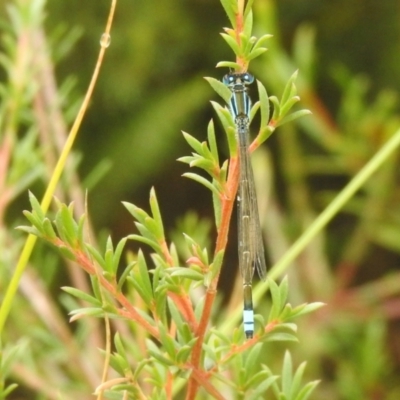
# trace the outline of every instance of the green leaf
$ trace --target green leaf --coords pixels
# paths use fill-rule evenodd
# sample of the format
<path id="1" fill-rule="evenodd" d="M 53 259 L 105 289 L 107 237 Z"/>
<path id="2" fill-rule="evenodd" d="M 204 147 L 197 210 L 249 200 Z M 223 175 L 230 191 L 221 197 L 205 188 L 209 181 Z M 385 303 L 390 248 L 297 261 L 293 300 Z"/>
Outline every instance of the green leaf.
<path id="1" fill-rule="evenodd" d="M 43 230 L 45 237 L 46 240 L 52 241 L 56 239 L 57 237 L 55 232 L 53 228 L 53 226 L 51 222 L 48 218 L 44 218 L 43 223 Z"/>
<path id="2" fill-rule="evenodd" d="M 113 262 L 113 271 L 116 273 L 118 269 L 122 253 L 128 238 L 125 237 L 120 240 L 117 246 L 113 255 L 112 264 Z"/>
<path id="3" fill-rule="evenodd" d="M 246 58 L 248 62 L 249 61 L 252 60 L 258 57 L 262 54 L 266 52 L 268 50 L 265 48 L 262 47 L 255 49 L 250 52 Z"/>
<path id="4" fill-rule="evenodd" d="M 77 225 L 73 218 L 72 213 L 72 204 L 69 208 L 65 204 L 61 204 L 61 209 L 57 212 L 55 221 L 57 228 L 58 233 L 63 241 L 69 244 L 72 248 L 76 247 L 77 243 L 78 243 L 77 238 Z"/>
<path id="5" fill-rule="evenodd" d="M 125 348 L 123 344 L 120 336 L 118 332 L 117 332 L 114 337 L 114 342 L 116 350 L 119 355 L 119 356 L 123 358 L 127 365 L 129 365 L 129 363 L 127 361 L 127 356 Z"/>
<path id="6" fill-rule="evenodd" d="M 220 34 L 230 47 L 237 56 L 240 56 L 242 52 L 240 47 L 237 42 L 233 37 L 229 35 L 224 33 L 220 33 Z"/>
<path id="7" fill-rule="evenodd" d="M 271 278 L 269 281 L 269 286 L 272 299 L 272 305 L 269 316 L 269 322 L 273 321 L 277 319 L 281 311 L 282 307 L 280 292 L 279 287 Z"/>
<path id="8" fill-rule="evenodd" d="M 248 0 L 244 13 L 243 17 L 244 23 L 243 30 L 243 34 L 248 38 L 250 38 L 252 33 L 253 25 L 253 14 L 251 8 L 251 4 L 254 0 Z"/>
<path id="9" fill-rule="evenodd" d="M 257 137 L 257 143 L 261 144 L 262 143 L 269 138 L 270 135 L 275 131 L 275 127 L 273 127 L 268 125 L 263 128 L 261 128 L 259 133 Z"/>
<path id="10" fill-rule="evenodd" d="M 211 153 L 215 162 L 219 165 L 219 161 L 218 148 L 216 143 L 216 139 L 214 125 L 213 120 L 210 120 L 210 121 L 207 128 L 207 135 L 208 141 L 210 148 Z"/>
<path id="11" fill-rule="evenodd" d="M 191 173 L 184 173 L 182 176 L 192 179 L 203 185 L 217 195 L 219 195 L 218 189 L 209 181 L 203 177 L 197 174 Z"/>
<path id="12" fill-rule="evenodd" d="M 127 265 L 123 272 L 118 281 L 118 291 L 121 291 L 124 284 L 127 278 L 131 272 L 132 268 L 135 266 L 136 262 L 137 261 L 133 261 Z"/>
<path id="13" fill-rule="evenodd" d="M 235 71 L 237 71 L 241 69 L 241 67 L 238 63 L 229 61 L 221 61 L 223 62 L 218 62 L 216 66 L 217 68 L 224 67 L 229 68 Z"/>
<path id="14" fill-rule="evenodd" d="M 64 245 L 57 245 L 58 250 L 61 252 L 62 256 L 70 260 L 75 261 L 76 261 L 76 257 L 72 250 L 68 247 Z"/>
<path id="15" fill-rule="evenodd" d="M 230 112 L 227 108 L 222 107 L 219 103 L 211 102 L 212 105 L 218 116 L 225 131 L 227 136 L 229 149 L 231 157 L 237 154 L 236 128 L 234 121 Z"/>
<path id="16" fill-rule="evenodd" d="M 100 267 L 104 270 L 106 268 L 105 261 L 99 251 L 92 246 L 88 244 L 87 243 L 86 247 L 90 254 L 95 260 Z"/>
<path id="17" fill-rule="evenodd" d="M 277 127 L 292 121 L 299 118 L 303 116 L 312 114 L 311 111 L 304 109 L 292 113 L 288 115 L 278 122 L 275 127 Z"/>
<path id="18" fill-rule="evenodd" d="M 261 127 L 261 129 L 262 129 L 267 126 L 270 118 L 270 107 L 268 95 L 266 89 L 263 84 L 259 81 L 257 79 L 257 85 L 260 102 Z"/>
<path id="19" fill-rule="evenodd" d="M 290 333 L 282 332 L 270 332 L 272 333 L 268 333 L 263 340 L 268 342 L 277 341 L 285 341 L 298 342 L 298 338 L 294 335 Z"/>
<path id="20" fill-rule="evenodd" d="M 287 351 L 286 350 L 284 357 L 282 372 L 281 380 L 282 382 L 282 390 L 287 399 L 291 399 L 291 398 L 292 376 L 293 372 L 292 360 L 289 352 Z"/>
<path id="21" fill-rule="evenodd" d="M 139 281 L 141 289 L 142 296 L 146 304 L 150 305 L 153 297 L 152 288 L 148 269 L 143 253 L 139 249 L 137 262 L 136 267 L 140 277 Z"/>
<path id="22" fill-rule="evenodd" d="M 255 43 L 252 49 L 253 50 L 255 50 L 263 46 L 266 41 L 272 37 L 274 36 L 270 34 L 266 34 L 262 36 L 255 42 Z"/>
<path id="23" fill-rule="evenodd" d="M 277 381 L 279 377 L 277 376 L 271 376 L 259 383 L 257 386 L 256 390 L 253 391 L 250 395 L 246 396 L 246 400 L 259 400 L 260 398 L 264 398 L 264 395 L 271 385 Z"/>
<path id="24" fill-rule="evenodd" d="M 172 267 L 174 268 L 169 268 L 168 271 L 172 277 L 180 277 L 192 280 L 193 281 L 203 281 L 204 277 L 202 273 L 194 270 L 192 269 L 180 267 Z"/>
<path id="25" fill-rule="evenodd" d="M 87 302 L 97 307 L 101 307 L 101 301 L 100 301 L 96 298 L 78 289 L 71 287 L 65 287 L 67 286 L 60 288 L 69 294 L 77 298 Z"/>
<path id="26" fill-rule="evenodd" d="M 291 313 L 290 316 L 291 319 L 305 314 L 310 313 L 326 305 L 325 303 L 321 302 L 312 302 L 314 303 L 307 304 L 303 304 L 294 308 Z"/>
<path id="27" fill-rule="evenodd" d="M 199 141 L 189 134 L 183 131 L 182 132 L 182 133 L 185 139 L 188 143 L 198 154 L 202 154 L 203 149 L 202 146 L 201 142 Z"/>
<path id="28" fill-rule="evenodd" d="M 102 308 L 98 307 L 88 307 L 86 308 L 82 308 L 74 310 L 69 313 L 69 315 L 75 316 L 79 315 L 80 316 L 84 316 L 82 315 L 88 316 L 99 317 L 99 318 L 104 316 L 104 312 Z"/>
<path id="29" fill-rule="evenodd" d="M 296 394 L 300 389 L 303 376 L 306 365 L 306 363 L 304 362 L 300 364 L 295 373 L 293 379 L 291 386 L 291 393 L 290 398 L 294 399 Z"/>
<path id="30" fill-rule="evenodd" d="M 215 256 L 211 265 L 210 264 L 210 268 L 211 276 L 207 279 L 210 283 L 217 275 L 219 275 L 222 265 L 225 252 L 224 249 L 221 249 Z M 207 284 L 206 282 L 207 286 L 209 283 Z"/>
<path id="31" fill-rule="evenodd" d="M 211 77 L 205 77 L 205 78 L 215 92 L 228 104 L 232 96 L 232 93 L 230 89 L 222 82 L 221 81 Z"/>
<path id="32" fill-rule="evenodd" d="M 274 121 L 279 121 L 280 113 L 280 104 L 278 98 L 275 96 L 270 96 L 269 99 L 270 101 L 273 105 L 274 106 L 273 113 L 271 120 Z"/>
<path id="33" fill-rule="evenodd" d="M 158 243 L 151 239 L 135 234 L 132 234 L 128 236 L 128 239 L 137 241 L 148 245 L 156 251 L 156 252 L 161 254 L 162 252 L 161 246 Z"/>
<path id="34" fill-rule="evenodd" d="M 236 15 L 238 11 L 237 6 L 237 1 L 235 0 L 221 0 L 221 3 L 228 17 L 231 24 L 234 29 L 236 26 Z"/>
<path id="35" fill-rule="evenodd" d="M 296 88 L 294 82 L 296 80 L 298 73 L 297 69 L 289 79 L 285 86 L 281 99 L 281 104 L 283 105 L 288 102 L 288 100 L 295 96 L 296 92 Z"/>
<path id="36" fill-rule="evenodd" d="M 29 200 L 33 211 L 36 215 L 40 222 L 41 221 L 45 218 L 45 215 L 42 209 L 40 204 L 36 198 L 33 194 L 33 193 L 29 191 Z"/>
<path id="37" fill-rule="evenodd" d="M 43 236 L 39 230 L 35 227 L 25 226 L 17 226 L 16 229 L 23 232 L 39 237 L 43 237 Z"/>
<path id="38" fill-rule="evenodd" d="M 295 400 L 307 400 L 316 387 L 319 383 L 321 381 L 313 381 L 308 383 L 304 386 L 296 397 Z"/>
<path id="39" fill-rule="evenodd" d="M 252 7 L 254 0 L 248 0 L 245 8 L 243 16 L 244 20 L 246 20 L 250 12 L 251 13 L 252 11 Z"/>
<path id="40" fill-rule="evenodd" d="M 296 103 L 300 101 L 300 97 L 296 96 L 295 96 L 291 98 L 288 101 L 282 105 L 282 101 L 281 103 L 280 118 L 283 118 L 290 110 Z"/>
<path id="41" fill-rule="evenodd" d="M 23 213 L 24 215 L 33 226 L 36 230 L 38 232 L 38 236 L 42 237 L 44 234 L 42 225 L 42 221 L 38 218 L 36 214 L 29 212 L 31 211 L 24 210 Z M 22 227 L 21 226 L 20 230 L 25 230 L 26 232 L 26 229 L 22 229 Z"/>
<path id="42" fill-rule="evenodd" d="M 156 232 L 156 236 L 159 241 L 164 240 L 165 236 L 164 235 L 163 221 L 162 220 L 161 214 L 157 200 L 154 188 L 152 188 L 150 192 L 150 206 L 152 213 L 153 218 L 155 222 L 155 226 L 157 230 Z"/>

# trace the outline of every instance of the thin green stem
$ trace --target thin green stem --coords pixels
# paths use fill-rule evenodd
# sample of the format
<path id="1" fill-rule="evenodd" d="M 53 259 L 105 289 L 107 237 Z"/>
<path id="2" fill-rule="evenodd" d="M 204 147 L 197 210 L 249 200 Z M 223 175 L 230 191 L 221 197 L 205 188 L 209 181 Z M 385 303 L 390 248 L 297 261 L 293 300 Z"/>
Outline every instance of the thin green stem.
<path id="1" fill-rule="evenodd" d="M 101 64 L 105 54 L 106 46 L 101 46 L 95 69 L 85 97 L 71 130 L 47 188 L 41 204 L 41 208 L 45 214 L 49 207 L 57 185 L 65 166 L 67 158 L 70 153 L 89 103 L 91 97 L 99 74 Z M 14 297 L 19 285 L 19 282 L 28 262 L 37 239 L 35 236 L 29 235 L 26 241 L 19 259 L 16 268 L 6 292 L 0 310 L 0 337 L 1 337 L 5 322 L 9 314 Z M 116 4 L 116 0 L 113 0 L 110 11 L 105 31 L 105 34 L 109 35 Z"/>

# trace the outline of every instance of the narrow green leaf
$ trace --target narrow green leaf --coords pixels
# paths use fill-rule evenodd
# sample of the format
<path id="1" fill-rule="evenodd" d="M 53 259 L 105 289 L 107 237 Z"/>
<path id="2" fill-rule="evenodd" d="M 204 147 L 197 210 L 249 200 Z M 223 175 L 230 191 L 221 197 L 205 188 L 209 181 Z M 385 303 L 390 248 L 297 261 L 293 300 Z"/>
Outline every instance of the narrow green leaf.
<path id="1" fill-rule="evenodd" d="M 128 239 L 128 238 L 125 237 L 120 240 L 116 248 L 114 253 L 112 262 L 113 264 L 113 271 L 117 272 L 118 270 L 119 265 L 122 253 L 123 250 Z"/>
<path id="2" fill-rule="evenodd" d="M 275 127 L 273 127 L 268 125 L 263 128 L 261 128 L 257 137 L 257 139 L 256 137 L 258 143 L 261 144 L 266 140 L 268 139 L 271 134 L 275 131 Z"/>
<path id="3" fill-rule="evenodd" d="M 294 335 L 289 333 L 276 332 L 278 333 L 273 332 L 272 333 L 268 333 L 263 340 L 264 341 L 270 342 L 275 341 L 285 341 L 298 342 L 298 338 Z"/>
<path id="4" fill-rule="evenodd" d="M 279 121 L 280 113 L 280 104 L 278 98 L 275 96 L 270 96 L 269 99 L 271 103 L 272 103 L 274 107 L 273 110 L 273 114 L 271 120 L 274 121 Z"/>
<path id="5" fill-rule="evenodd" d="M 162 253 L 162 251 L 161 247 L 158 243 L 151 239 L 149 239 L 139 235 L 130 235 L 129 234 L 128 239 L 132 240 L 136 240 L 138 242 L 144 243 L 151 247 L 155 251 L 158 253 Z"/>
<path id="6" fill-rule="evenodd" d="M 282 280 L 279 286 L 279 290 L 281 309 L 286 302 L 288 297 L 289 288 L 288 285 L 288 279 L 286 275 Z"/>
<path id="7" fill-rule="evenodd" d="M 266 379 L 258 385 L 257 386 L 256 390 L 255 390 L 245 399 L 252 400 L 257 400 L 261 398 L 264 398 L 264 396 L 266 392 L 269 388 L 272 385 L 277 381 L 279 377 L 277 376 L 270 376 L 270 377 Z"/>
<path id="8" fill-rule="evenodd" d="M 231 24 L 234 29 L 236 26 L 236 15 L 238 11 L 237 8 L 237 4 L 236 0 L 221 0 L 221 3 L 228 17 Z"/>
<path id="9" fill-rule="evenodd" d="M 118 281 L 118 291 L 121 291 L 124 284 L 127 278 L 131 272 L 132 268 L 136 265 L 136 261 L 133 261 L 129 263 L 124 270 Z"/>
<path id="10" fill-rule="evenodd" d="M 316 387 L 319 383 L 321 381 L 313 381 L 308 383 L 301 389 L 301 390 L 295 399 L 296 400 L 307 400 Z"/>
<path id="11" fill-rule="evenodd" d="M 40 236 L 43 236 L 44 235 L 44 231 L 42 225 L 42 221 L 38 218 L 36 214 L 29 212 L 31 211 L 24 210 L 23 213 L 24 215 L 33 226 L 38 232 Z"/>
<path id="12" fill-rule="evenodd" d="M 215 256 L 211 265 L 210 266 L 211 275 L 210 279 L 213 280 L 220 272 L 222 266 L 224 255 L 225 254 L 224 249 L 221 249 Z"/>
<path id="13" fill-rule="evenodd" d="M 138 207 L 133 204 L 126 202 L 122 202 L 122 203 L 131 215 L 138 221 L 142 223 L 144 223 L 145 219 L 150 216 L 145 212 L 145 211 Z"/>
<path id="14" fill-rule="evenodd" d="M 33 211 L 36 215 L 40 222 L 41 221 L 45 218 L 45 215 L 42 210 L 40 204 L 36 198 L 33 194 L 33 193 L 29 191 L 28 194 L 30 203 Z"/>
<path id="15" fill-rule="evenodd" d="M 326 305 L 325 303 L 321 302 L 315 302 L 308 304 L 304 304 L 294 308 L 291 313 L 290 318 L 294 318 L 305 314 L 310 313 Z"/>
<path id="16" fill-rule="evenodd" d="M 76 315 L 82 316 L 80 315 L 99 317 L 103 317 L 104 315 L 104 311 L 99 307 L 88 307 L 86 308 L 82 308 L 74 310 L 69 313 L 69 315 L 74 316 L 78 316 Z"/>
<path id="17" fill-rule="evenodd" d="M 213 120 L 210 120 L 210 121 L 207 128 L 207 135 L 208 141 L 213 158 L 215 162 L 219 165 L 219 158 L 217 145 L 216 140 L 214 125 Z"/>
<path id="18" fill-rule="evenodd" d="M 202 147 L 202 143 L 189 134 L 183 131 L 182 132 L 182 133 L 185 139 L 188 143 L 198 154 L 202 155 L 203 148 Z"/>
<path id="19" fill-rule="evenodd" d="M 189 279 L 195 281 L 203 281 L 204 277 L 202 273 L 194 270 L 192 269 L 179 267 L 169 268 L 170 275 L 174 277 L 180 277 Z"/>
<path id="20" fill-rule="evenodd" d="M 99 251 L 92 246 L 88 244 L 87 245 L 87 249 L 92 257 L 93 257 L 99 266 L 104 270 L 106 269 L 105 261 Z"/>
<path id="21" fill-rule="evenodd" d="M 191 162 L 190 165 L 192 167 L 197 167 L 203 169 L 209 173 L 211 176 L 215 168 L 215 166 L 214 162 L 211 161 L 204 158 L 200 158 Z"/>
<path id="22" fill-rule="evenodd" d="M 118 332 L 117 332 L 114 337 L 114 344 L 117 352 L 120 357 L 122 357 L 125 362 L 127 362 L 127 354 L 124 346 L 120 336 Z M 129 364 L 128 362 L 127 364 Z"/>
<path id="23" fill-rule="evenodd" d="M 261 125 L 261 129 L 262 129 L 267 126 L 270 118 L 270 107 L 268 95 L 266 89 L 263 84 L 259 81 L 257 79 L 257 85 L 259 97 L 260 105 Z"/>
<path id="24" fill-rule="evenodd" d="M 267 48 L 261 47 L 258 48 L 253 50 L 248 54 L 246 58 L 248 62 L 249 61 L 252 60 L 258 57 L 262 54 L 266 52 L 267 50 Z"/>
<path id="25" fill-rule="evenodd" d="M 241 66 L 237 63 L 229 61 L 221 61 L 223 62 L 218 62 L 216 66 L 218 68 L 224 67 L 229 68 L 235 71 L 237 71 L 241 69 Z"/>
<path id="26" fill-rule="evenodd" d="M 166 366 L 174 366 L 174 361 L 173 361 L 161 354 L 157 351 L 152 350 L 148 350 L 148 352 L 149 354 L 163 365 Z"/>
<path id="27" fill-rule="evenodd" d="M 229 35 L 224 33 L 220 33 L 220 34 L 233 51 L 235 55 L 240 56 L 242 52 L 237 42 L 234 38 Z"/>
<path id="28" fill-rule="evenodd" d="M 69 208 L 65 204 L 61 204 L 61 209 L 57 212 L 55 221 L 57 228 L 58 233 L 62 240 L 67 243 L 73 248 L 77 245 L 77 239 L 76 235 L 77 231 L 77 225 L 72 216 Z"/>
<path id="29" fill-rule="evenodd" d="M 182 346 L 178 351 L 176 355 L 176 359 L 177 363 L 181 364 L 186 363 L 191 355 L 192 349 L 193 346 L 192 346 L 184 345 L 186 346 Z"/>
<path id="30" fill-rule="evenodd" d="M 280 118 L 283 118 L 290 110 L 294 105 L 300 101 L 300 97 L 296 96 L 295 96 L 291 98 L 285 103 L 281 103 Z"/>
<path id="31" fill-rule="evenodd" d="M 293 370 L 292 360 L 289 351 L 286 351 L 284 357 L 282 372 L 281 378 L 282 386 L 282 390 L 287 399 L 291 399 L 290 395 L 291 395 L 292 378 Z"/>
<path id="32" fill-rule="evenodd" d="M 147 265 L 143 254 L 141 250 L 139 250 L 138 255 L 137 261 L 137 265 L 136 266 L 140 276 L 140 282 L 144 299 L 147 304 L 150 304 L 153 297 L 151 282 Z"/>
<path id="33" fill-rule="evenodd" d="M 251 13 L 252 11 L 252 7 L 254 0 L 248 0 L 245 8 L 243 16 L 244 20 L 246 20 L 250 12 Z"/>
<path id="34" fill-rule="evenodd" d="M 43 237 L 43 236 L 39 230 L 35 227 L 23 226 L 19 226 L 15 228 L 17 229 L 28 234 L 31 234 L 38 237 Z"/>
<path id="35" fill-rule="evenodd" d="M 274 35 L 268 34 L 264 34 L 266 35 L 261 36 L 255 43 L 252 50 L 255 50 L 261 47 L 263 47 L 264 43 Z"/>
<path id="36" fill-rule="evenodd" d="M 50 220 L 48 218 L 44 218 L 43 223 L 43 231 L 45 235 L 46 240 L 52 241 L 56 239 L 57 237 L 52 224 Z"/>
<path id="37" fill-rule="evenodd" d="M 270 322 L 277 319 L 280 313 L 282 306 L 279 288 L 277 284 L 271 279 L 269 279 L 269 286 L 272 299 L 272 305 L 269 316 L 269 320 Z"/>
<path id="38" fill-rule="evenodd" d="M 296 80 L 298 73 L 297 69 L 289 79 L 285 86 L 281 99 L 281 104 L 283 105 L 292 97 L 296 94 L 296 88 L 294 84 L 295 79 Z"/>
<path id="39" fill-rule="evenodd" d="M 299 391 L 301 386 L 301 382 L 303 378 L 304 371 L 306 366 L 306 362 L 302 362 L 296 370 L 295 375 L 294 373 L 293 380 L 291 385 L 291 389 L 290 398 L 295 400 L 295 396 L 298 391 Z"/>
<path id="40" fill-rule="evenodd" d="M 283 125 L 287 123 L 295 120 L 303 116 L 312 114 L 311 111 L 307 110 L 308 109 L 304 109 L 302 110 L 296 111 L 288 115 L 281 120 L 276 124 L 276 127 Z"/>
<path id="41" fill-rule="evenodd" d="M 69 294 L 77 298 L 87 302 L 97 307 L 101 307 L 101 302 L 96 298 L 78 289 L 71 287 L 67 287 L 65 286 L 60 288 Z"/>
<path id="42" fill-rule="evenodd" d="M 248 0 L 248 2 L 245 9 L 243 17 L 244 21 L 243 32 L 246 37 L 249 38 L 251 37 L 253 26 L 253 14 L 251 8 L 251 4 L 254 0 Z M 250 7 L 249 5 L 250 2 Z"/>
<path id="43" fill-rule="evenodd" d="M 164 229 L 161 214 L 156 196 L 154 187 L 153 187 L 150 192 L 150 206 L 152 213 L 152 215 L 156 224 L 157 230 L 157 236 L 158 240 L 164 240 L 165 236 L 164 235 Z"/>
<path id="44" fill-rule="evenodd" d="M 232 96 L 232 93 L 230 89 L 222 82 L 221 81 L 211 77 L 205 77 L 204 79 L 208 82 L 214 91 L 228 104 Z"/>
<path id="45" fill-rule="evenodd" d="M 203 185 L 210 190 L 211 190 L 212 193 L 215 193 L 215 195 L 219 196 L 219 193 L 216 187 L 209 181 L 203 177 L 199 175 L 192 173 L 185 173 L 181 176 L 184 176 L 193 180 L 194 180 Z"/>
<path id="46" fill-rule="evenodd" d="M 62 256 L 70 260 L 75 261 L 76 261 L 76 257 L 72 250 L 68 247 L 64 245 L 58 245 L 57 247 L 60 252 L 61 252 Z"/>

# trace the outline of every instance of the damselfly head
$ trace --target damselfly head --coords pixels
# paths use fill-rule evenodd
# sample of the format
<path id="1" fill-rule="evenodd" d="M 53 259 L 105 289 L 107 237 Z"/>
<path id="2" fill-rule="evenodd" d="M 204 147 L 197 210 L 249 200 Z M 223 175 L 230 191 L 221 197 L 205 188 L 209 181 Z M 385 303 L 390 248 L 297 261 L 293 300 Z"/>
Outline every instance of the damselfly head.
<path id="1" fill-rule="evenodd" d="M 254 82 L 254 76 L 247 72 L 243 73 L 232 73 L 234 72 L 227 74 L 223 77 L 222 82 L 227 86 L 231 88 L 234 88 L 240 86 L 248 85 Z"/>

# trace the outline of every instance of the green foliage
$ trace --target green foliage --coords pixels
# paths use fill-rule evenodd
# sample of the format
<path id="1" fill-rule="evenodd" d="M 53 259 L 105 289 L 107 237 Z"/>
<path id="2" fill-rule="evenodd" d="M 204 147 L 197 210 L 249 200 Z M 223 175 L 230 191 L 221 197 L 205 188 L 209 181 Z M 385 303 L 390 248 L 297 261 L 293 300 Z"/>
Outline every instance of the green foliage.
<path id="1" fill-rule="evenodd" d="M 202 172 L 183 174 L 211 191 L 217 238 L 213 237 L 210 221 L 187 214 L 169 235 L 172 213 L 151 189 L 149 210 L 124 202 L 125 207 L 134 218 L 136 230 L 116 242 L 109 235 L 97 245 L 98 232 L 90 231 L 82 187 L 99 186 L 90 196 L 90 212 L 103 222 L 110 215 L 118 215 L 114 200 L 152 174 L 163 173 L 167 159 L 180 139 L 176 129 L 192 119 L 195 127 L 210 92 L 197 76 L 191 82 L 183 59 L 193 60 L 193 54 L 182 56 L 185 48 L 200 54 L 202 46 L 206 47 L 205 63 L 215 60 L 208 32 L 194 5 L 193 16 L 184 13 L 177 0 L 154 11 L 152 1 L 138 4 L 138 19 L 129 12 L 119 14 L 121 26 L 112 36 L 114 48 L 123 48 L 124 60 L 110 59 L 102 81 L 103 99 L 94 98 L 92 112 L 99 125 L 88 122 L 88 155 L 98 160 L 102 146 L 115 161 L 109 181 L 101 181 L 110 161 L 102 160 L 82 186 L 69 168 L 51 214 L 43 213 L 39 202 L 31 192 L 39 192 L 58 154 L 56 143 L 66 140 L 58 129 L 76 114 L 76 100 L 71 97 L 75 79 L 68 79 L 49 99 L 41 96 L 53 87 L 46 78 L 52 76 L 53 62 L 63 58 L 83 31 L 87 40 L 99 6 L 80 4 L 80 13 L 73 13 L 73 3 L 57 3 L 64 21 L 69 15 L 81 20 L 84 29 L 63 26 L 48 34 L 60 21 L 47 8 L 46 35 L 43 30 L 45 1 L 14 1 L 8 9 L 10 22 L 2 31 L 0 101 L 0 164 L 0 186 L 0 286 L 2 294 L 21 249 L 20 230 L 42 239 L 20 288 L 2 338 L 6 344 L 0 352 L 0 399 L 24 397 L 13 382 L 18 381 L 29 398 L 81 398 L 95 387 L 97 396 L 110 399 L 217 398 L 303 400 L 311 397 L 353 400 L 371 398 L 398 399 L 400 392 L 395 373 L 398 361 L 388 349 L 395 347 L 396 298 L 400 292 L 399 275 L 387 269 L 391 259 L 399 255 L 398 160 L 385 155 L 385 164 L 346 205 L 342 214 L 324 232 L 324 237 L 307 238 L 308 248 L 295 260 L 287 276 L 255 286 L 256 330 L 254 339 L 246 342 L 240 325 L 241 299 L 232 289 L 230 304 L 220 298 L 219 275 L 232 262 L 226 255 L 228 203 L 234 199 L 234 175 L 231 168 L 237 156 L 235 124 L 226 106 L 232 93 L 219 79 L 206 78 L 212 89 L 223 99 L 223 105 L 212 102 L 218 121 L 209 121 L 205 141 L 183 133 L 193 153 L 178 160 Z M 252 128 L 259 123 L 250 151 L 258 149 L 279 126 L 273 145 L 273 165 L 267 164 L 266 145 L 254 154 L 256 181 L 262 182 L 257 190 L 262 200 L 260 212 L 272 263 L 279 266 L 281 253 L 290 254 L 289 244 L 307 228 L 316 214 L 336 195 L 343 182 L 350 181 L 384 144 L 391 140 L 399 122 L 397 93 L 379 89 L 379 83 L 388 78 L 393 89 L 396 77 L 381 64 L 378 77 L 354 76 L 351 65 L 322 65 L 321 36 L 340 23 L 341 14 L 352 20 L 346 4 L 323 21 L 325 33 L 308 24 L 299 27 L 294 34 L 292 54 L 286 51 L 291 29 L 285 29 L 285 36 L 274 30 L 292 16 L 311 13 L 304 3 L 220 0 L 232 27 L 224 29 L 221 41 L 231 49 L 236 60 L 217 63 L 241 73 L 249 69 L 257 78 L 256 89 L 249 88 L 254 101 L 251 112 Z M 20 223 L 18 198 L 29 189 L 30 211 L 23 212 L 30 225 L 12 229 Z M 95 35 L 78 50 L 92 63 L 91 50 L 100 37 L 97 28 Z M 102 381 L 98 372 L 108 358 L 112 373 Z M 228 143 L 229 159 L 220 150 L 220 126 Z M 103 124 L 104 109 L 121 122 Z M 69 311 L 74 328 L 67 326 L 60 303 Z M 301 96 L 302 105 L 314 111 L 310 118 L 297 119 L 310 113 L 297 107 Z M 21 336 L 29 340 L 29 346 L 12 345 Z M 107 140 L 98 136 L 99 127 L 109 130 Z M 120 99 L 133 98 L 129 106 L 121 106 Z M 377 46 L 367 46 L 386 52 L 388 43 Z M 321 75 L 329 84 L 329 93 L 324 91 Z M 63 275 L 68 272 L 68 283 L 56 281 Z M 373 68 L 370 57 L 361 68 Z M 275 4 L 282 10 L 278 25 Z M 83 59 L 79 64 L 79 74 L 86 69 Z M 271 276 L 277 277 L 275 266 L 270 268 Z M 109 323 L 113 337 L 105 335 Z M 276 187 L 265 184 L 277 179 Z M 275 37 L 263 33 L 266 27 Z M 57 132 L 57 139 L 46 133 Z M 59 285 L 65 293 L 58 296 Z M 105 336 L 111 349 L 103 344 Z M 322 9 L 334 9 L 327 3 Z"/>

